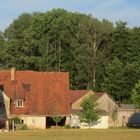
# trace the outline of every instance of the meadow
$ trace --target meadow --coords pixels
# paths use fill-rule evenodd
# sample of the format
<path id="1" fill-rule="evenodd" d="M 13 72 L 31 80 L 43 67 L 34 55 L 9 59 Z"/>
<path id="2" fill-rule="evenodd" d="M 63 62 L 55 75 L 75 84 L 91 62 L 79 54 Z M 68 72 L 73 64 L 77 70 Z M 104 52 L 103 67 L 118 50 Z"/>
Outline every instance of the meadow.
<path id="1" fill-rule="evenodd" d="M 84 130 L 76 129 L 49 129 L 47 130 L 29 130 L 10 132 L 0 132 L 0 140 L 140 140 L 140 129 L 116 129 L 100 130 L 96 130 L 88 129 Z"/>

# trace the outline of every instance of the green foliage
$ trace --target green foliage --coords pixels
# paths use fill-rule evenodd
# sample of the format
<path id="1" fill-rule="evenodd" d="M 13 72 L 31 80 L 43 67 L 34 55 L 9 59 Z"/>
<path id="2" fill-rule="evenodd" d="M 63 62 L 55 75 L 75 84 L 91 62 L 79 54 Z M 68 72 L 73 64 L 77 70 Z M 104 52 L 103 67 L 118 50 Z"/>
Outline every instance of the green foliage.
<path id="1" fill-rule="evenodd" d="M 99 118 L 99 116 L 97 108 L 97 103 L 95 101 L 94 96 L 95 95 L 91 94 L 89 96 L 84 98 L 80 106 L 82 107 L 82 113 L 80 114 L 80 118 L 82 122 L 84 122 L 88 123 L 89 127 L 91 127 L 91 123 L 98 120 Z"/>
<path id="2" fill-rule="evenodd" d="M 55 104 L 55 110 L 53 114 L 52 119 L 56 124 L 57 127 L 58 125 L 58 124 L 63 118 L 60 114 L 60 108 L 58 104 Z"/>
<path id="3" fill-rule="evenodd" d="M 69 125 L 65 125 L 66 130 L 67 129 L 70 129 L 72 127 Z"/>
<path id="4" fill-rule="evenodd" d="M 22 128 L 21 126 L 21 130 L 28 130 L 28 128 L 26 124 L 23 124 Z"/>
<path id="5" fill-rule="evenodd" d="M 108 92 L 106 93 L 110 93 L 114 98 L 114 99 L 119 101 L 121 100 L 121 96 L 123 93 L 122 89 L 121 88 L 121 84 L 124 84 L 121 82 L 124 82 L 120 79 L 122 79 L 123 69 L 123 65 L 121 61 L 116 57 L 114 57 L 113 61 L 106 66 L 105 68 L 105 72 L 106 72 L 104 76 L 104 81 L 102 85 L 102 90 Z"/>
<path id="6" fill-rule="evenodd" d="M 136 82 L 134 89 L 131 91 L 131 98 L 133 102 L 133 104 L 134 104 L 136 109 L 140 109 L 140 79 L 137 84 Z"/>
<path id="7" fill-rule="evenodd" d="M 128 28 L 126 22 L 118 21 L 115 26 L 109 21 L 105 19 L 101 21 L 91 16 L 79 13 L 69 12 L 63 9 L 52 9 L 54 10 L 43 13 L 38 12 L 30 14 L 26 13 L 21 14 L 18 18 L 14 20 L 4 32 L 0 32 L 0 69 L 8 69 L 14 66 L 19 70 L 23 70 L 30 69 L 28 70 L 49 71 L 67 71 L 70 73 L 71 89 L 92 89 L 98 91 L 105 91 L 109 93 L 115 100 L 120 100 L 121 102 L 130 103 L 131 101 L 131 97 L 130 93 L 133 88 L 135 83 L 140 79 L 140 36 L 140 27 Z"/>
<path id="8" fill-rule="evenodd" d="M 115 121 L 117 118 L 117 110 L 113 110 L 112 113 L 112 115 L 111 116 L 113 121 Z"/>
<path id="9" fill-rule="evenodd" d="M 124 23 L 120 21 L 116 23 L 116 27 L 112 33 L 111 34 L 109 44 L 105 53 L 106 53 L 106 57 L 108 57 L 108 61 L 106 62 L 105 63 L 103 75 L 103 80 L 100 84 L 102 91 L 105 91 L 109 93 L 114 99 L 124 103 L 130 103 L 131 101 L 131 91 L 134 87 L 134 85 L 140 77 L 140 70 L 139 66 L 140 54 L 136 53 L 139 52 L 139 45 L 136 43 L 137 41 L 135 43 L 131 43 L 135 41 L 134 37 L 134 33 L 132 29 L 131 30 L 127 28 L 126 23 Z M 137 29 L 134 30 L 139 34 Z"/>
<path id="10" fill-rule="evenodd" d="M 5 42 L 3 33 L 1 31 L 0 34 L 0 51 L 1 49 L 0 54 L 0 69 L 4 68 L 6 66 L 2 65 L 5 63 L 3 58 L 3 54 L 4 52 L 3 51 L 5 46 Z"/>
<path id="11" fill-rule="evenodd" d="M 55 125 L 58 126 L 58 123 L 64 118 L 58 114 L 54 114 L 52 117 L 53 121 L 57 124 Z"/>
<path id="12" fill-rule="evenodd" d="M 14 117 L 13 120 L 14 120 L 14 124 L 20 124 L 21 123 L 21 119 L 17 117 Z"/>
<path id="13" fill-rule="evenodd" d="M 79 25 L 79 29 L 76 36 L 77 42 L 75 50 L 75 52 L 76 68 L 78 72 L 77 79 L 78 80 L 81 87 L 84 88 L 82 87 L 93 89 L 97 88 L 96 87 L 96 81 L 98 76 L 97 75 L 100 70 L 101 70 L 101 66 L 103 59 L 103 53 L 104 47 L 105 47 L 107 42 L 107 38 L 111 30 L 110 29 L 112 26 L 109 29 L 110 23 L 104 20 L 105 21 L 101 22 L 97 19 L 95 19 L 89 16 L 89 17 L 84 18 L 80 24 Z M 108 30 L 105 29 L 107 28 Z"/>

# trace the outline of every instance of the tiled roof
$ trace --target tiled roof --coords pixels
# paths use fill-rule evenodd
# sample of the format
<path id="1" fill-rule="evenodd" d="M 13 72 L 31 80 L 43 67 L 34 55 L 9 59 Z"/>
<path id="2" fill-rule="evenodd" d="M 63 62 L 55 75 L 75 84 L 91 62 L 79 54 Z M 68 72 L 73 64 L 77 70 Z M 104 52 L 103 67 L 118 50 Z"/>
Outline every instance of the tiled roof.
<path id="1" fill-rule="evenodd" d="M 70 102 L 73 103 L 77 101 L 77 100 L 81 98 L 89 92 L 91 91 L 89 90 L 72 90 L 70 96 Z M 106 93 L 98 93 L 92 92 L 96 94 L 94 94 L 95 100 L 97 100 Z"/>
<path id="2" fill-rule="evenodd" d="M 69 73 L 67 72 L 46 72 L 26 71 L 16 71 L 15 77 L 15 81 L 11 81 L 11 72 L 9 71 L 0 71 L 0 85 L 3 85 L 5 94 L 11 99 L 12 103 L 11 110 L 11 114 L 19 115 L 23 114 L 36 115 L 51 115 L 56 112 L 58 112 L 61 114 L 70 114 L 70 100 L 69 79 Z M 16 108 L 14 102 L 17 99 L 24 99 L 24 107 L 22 108 Z"/>
<path id="3" fill-rule="evenodd" d="M 88 90 L 71 90 L 70 93 L 70 102 L 73 103 L 77 101 L 79 99 L 85 95 L 90 91 Z"/>
<path id="4" fill-rule="evenodd" d="M 102 97 L 105 93 L 99 93 L 97 92 L 93 95 L 95 95 L 94 98 L 95 96 L 95 100 L 97 100 Z"/>

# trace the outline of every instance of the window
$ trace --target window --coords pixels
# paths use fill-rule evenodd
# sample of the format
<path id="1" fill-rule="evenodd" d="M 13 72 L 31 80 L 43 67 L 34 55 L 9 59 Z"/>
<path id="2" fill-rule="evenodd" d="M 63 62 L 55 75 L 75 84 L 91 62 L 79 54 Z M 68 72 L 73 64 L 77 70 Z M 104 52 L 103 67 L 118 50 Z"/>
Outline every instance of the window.
<path id="1" fill-rule="evenodd" d="M 16 107 L 23 107 L 23 103 L 24 103 L 23 99 L 19 99 L 17 100 L 16 101 Z"/>

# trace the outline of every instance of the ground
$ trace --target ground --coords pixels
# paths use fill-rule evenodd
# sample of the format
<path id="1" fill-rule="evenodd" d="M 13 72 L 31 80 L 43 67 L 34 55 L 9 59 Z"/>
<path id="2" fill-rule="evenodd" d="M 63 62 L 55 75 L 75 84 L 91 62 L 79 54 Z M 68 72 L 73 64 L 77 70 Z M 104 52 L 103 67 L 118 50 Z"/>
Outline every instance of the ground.
<path id="1" fill-rule="evenodd" d="M 116 129 L 100 130 L 86 129 L 88 130 L 72 129 L 49 129 L 47 130 L 27 130 L 12 132 L 0 132 L 0 139 L 3 140 L 40 140 L 79 140 L 77 139 L 82 140 L 140 140 L 140 129 Z"/>

